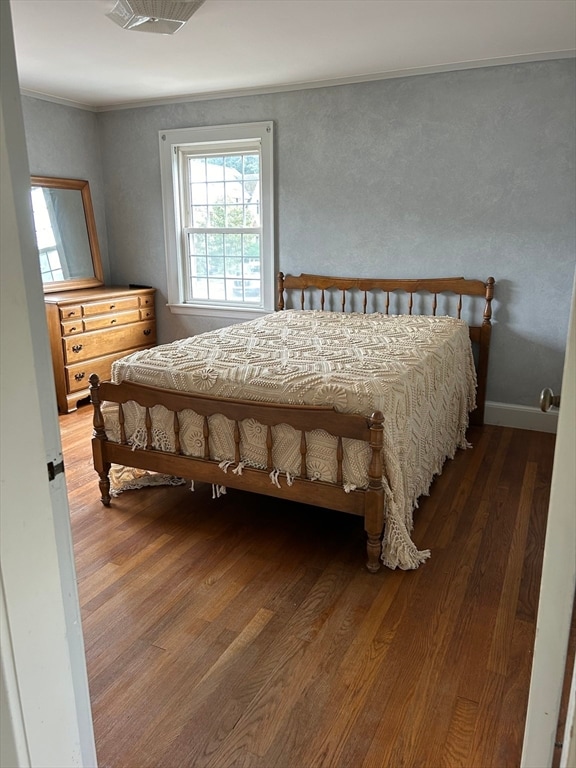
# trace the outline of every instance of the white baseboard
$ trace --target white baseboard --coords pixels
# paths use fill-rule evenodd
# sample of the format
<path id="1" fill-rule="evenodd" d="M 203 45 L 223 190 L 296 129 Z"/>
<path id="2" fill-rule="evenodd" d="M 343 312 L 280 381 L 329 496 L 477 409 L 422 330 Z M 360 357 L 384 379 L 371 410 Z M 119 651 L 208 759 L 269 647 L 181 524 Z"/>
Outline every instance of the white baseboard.
<path id="1" fill-rule="evenodd" d="M 542 432 L 556 433 L 557 429 L 558 413 L 557 408 L 544 413 L 541 409 L 534 407 L 520 406 L 487 401 L 485 408 L 485 423 L 488 424 Z"/>

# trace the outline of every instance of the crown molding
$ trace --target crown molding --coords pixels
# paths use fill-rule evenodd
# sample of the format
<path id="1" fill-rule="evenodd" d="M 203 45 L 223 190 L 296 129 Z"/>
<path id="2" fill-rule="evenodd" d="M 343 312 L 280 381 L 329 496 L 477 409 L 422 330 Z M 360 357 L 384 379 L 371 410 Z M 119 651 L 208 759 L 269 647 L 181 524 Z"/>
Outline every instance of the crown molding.
<path id="1" fill-rule="evenodd" d="M 101 110 L 100 107 L 79 102 L 32 90 L 23 88 L 19 90 L 21 95 L 58 104 L 65 106 L 92 112 L 97 112 Z"/>
<path id="2" fill-rule="evenodd" d="M 115 111 L 173 104 L 261 95 L 338 86 L 423 75 L 518 64 L 535 63 L 576 57 L 576 50 L 562 50 L 562 51 L 528 54 L 422 67 L 410 68 L 343 78 L 299 82 L 273 86 L 236 89 L 177 95 L 101 105 L 93 105 L 62 98 L 28 89 L 21 89 L 21 94 L 75 108 L 96 112 Z"/>

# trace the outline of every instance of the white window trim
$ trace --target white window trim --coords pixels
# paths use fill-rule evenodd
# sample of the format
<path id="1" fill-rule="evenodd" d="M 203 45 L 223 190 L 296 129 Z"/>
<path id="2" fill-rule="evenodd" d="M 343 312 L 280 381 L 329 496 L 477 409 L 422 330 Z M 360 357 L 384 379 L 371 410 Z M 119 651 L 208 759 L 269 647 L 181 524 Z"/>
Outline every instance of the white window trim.
<path id="1" fill-rule="evenodd" d="M 166 260 L 168 299 L 168 306 L 174 314 L 197 315 L 236 319 L 249 319 L 275 311 L 275 277 L 276 271 L 275 258 L 273 160 L 273 121 L 251 123 L 166 130 L 159 132 L 159 138 Z M 183 266 L 178 234 L 181 230 L 179 218 L 178 177 L 178 153 L 175 148 L 188 144 L 210 144 L 214 146 L 251 139 L 260 141 L 261 150 L 262 220 L 262 272 L 263 306 L 253 307 L 246 305 L 238 307 L 226 304 L 185 302 L 183 292 Z"/>

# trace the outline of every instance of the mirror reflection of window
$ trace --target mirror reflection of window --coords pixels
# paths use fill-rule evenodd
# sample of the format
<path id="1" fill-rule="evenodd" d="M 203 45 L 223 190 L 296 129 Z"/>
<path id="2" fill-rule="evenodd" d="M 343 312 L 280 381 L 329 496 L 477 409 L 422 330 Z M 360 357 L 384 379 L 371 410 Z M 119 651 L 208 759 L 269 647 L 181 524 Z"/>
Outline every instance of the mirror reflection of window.
<path id="1" fill-rule="evenodd" d="M 32 202 L 35 225 L 37 244 L 39 253 L 42 281 L 46 283 L 64 280 L 65 278 L 61 262 L 61 258 L 54 228 L 52 222 L 54 217 L 49 210 L 48 203 L 42 188 L 36 187 L 32 189 Z"/>
<path id="2" fill-rule="evenodd" d="M 44 293 L 103 286 L 104 280 L 88 180 L 37 176 L 31 176 L 31 203 Z"/>

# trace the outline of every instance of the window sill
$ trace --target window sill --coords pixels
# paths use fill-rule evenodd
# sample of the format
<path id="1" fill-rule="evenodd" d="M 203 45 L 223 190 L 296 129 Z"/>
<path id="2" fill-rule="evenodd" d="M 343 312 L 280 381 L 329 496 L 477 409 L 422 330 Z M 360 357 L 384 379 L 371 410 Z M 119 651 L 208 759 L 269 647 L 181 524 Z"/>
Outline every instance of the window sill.
<path id="1" fill-rule="evenodd" d="M 181 303 L 177 304 L 166 304 L 173 314 L 223 318 L 238 320 L 250 320 L 270 314 L 275 310 L 270 309 L 239 307 L 197 305 L 186 303 Z"/>

